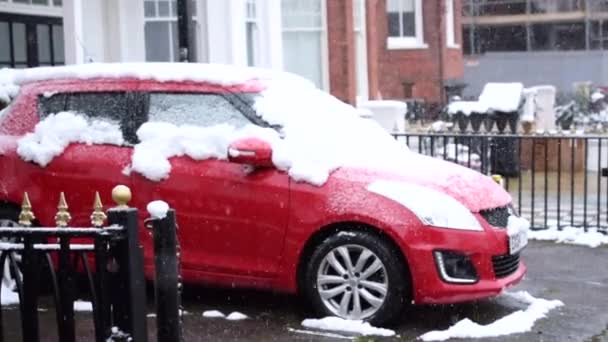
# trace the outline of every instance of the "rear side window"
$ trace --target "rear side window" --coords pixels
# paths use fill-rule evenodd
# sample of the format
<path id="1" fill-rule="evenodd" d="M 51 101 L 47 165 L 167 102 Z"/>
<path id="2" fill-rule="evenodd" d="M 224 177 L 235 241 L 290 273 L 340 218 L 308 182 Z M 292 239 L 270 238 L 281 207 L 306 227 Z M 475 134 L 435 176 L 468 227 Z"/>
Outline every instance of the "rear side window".
<path id="1" fill-rule="evenodd" d="M 222 95 L 217 94 L 161 93 L 151 93 L 149 96 L 149 103 L 148 120 L 151 122 L 166 122 L 178 125 L 184 125 L 186 124 L 207 127 L 225 123 L 240 128 L 252 122 L 246 117 L 229 101 Z"/>
<path id="2" fill-rule="evenodd" d="M 39 97 L 38 102 L 39 114 L 42 120 L 48 115 L 64 111 L 69 111 L 81 114 L 91 120 L 106 120 L 120 125 L 123 132 L 123 136 L 128 143 L 137 143 L 136 130 L 142 123 L 140 118 L 144 118 L 143 112 L 145 108 L 142 96 L 134 93 L 124 92 L 84 92 L 82 93 L 74 93 L 44 94 Z"/>

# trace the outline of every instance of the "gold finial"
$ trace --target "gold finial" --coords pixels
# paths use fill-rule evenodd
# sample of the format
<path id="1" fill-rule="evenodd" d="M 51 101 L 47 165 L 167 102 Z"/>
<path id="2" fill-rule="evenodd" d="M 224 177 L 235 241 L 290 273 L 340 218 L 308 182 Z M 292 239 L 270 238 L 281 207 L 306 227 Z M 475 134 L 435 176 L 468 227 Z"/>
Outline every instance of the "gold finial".
<path id="1" fill-rule="evenodd" d="M 22 201 L 21 211 L 19 217 L 19 224 L 27 227 L 31 226 L 32 222 L 35 218 L 29 198 L 28 193 L 24 191 L 23 203 Z"/>
<path id="2" fill-rule="evenodd" d="M 494 181 L 498 184 L 502 186 L 503 186 L 503 177 L 501 175 L 495 174 L 491 176 Z"/>
<path id="3" fill-rule="evenodd" d="M 123 209 L 128 208 L 128 203 L 131 199 L 132 197 L 131 190 L 126 186 L 122 185 L 118 185 L 112 189 L 112 198 L 117 205 L 117 208 Z"/>
<path id="4" fill-rule="evenodd" d="M 65 197 L 64 192 L 61 192 L 57 209 L 58 209 L 58 211 L 55 216 L 55 220 L 57 227 L 67 227 L 70 220 L 71 220 L 71 216 L 68 210 L 68 206 Z"/>
<path id="5" fill-rule="evenodd" d="M 103 206 L 100 197 L 99 192 L 95 192 L 95 198 L 93 206 L 94 209 L 91 215 L 91 222 L 94 227 L 101 227 L 107 217 L 103 210 Z"/>

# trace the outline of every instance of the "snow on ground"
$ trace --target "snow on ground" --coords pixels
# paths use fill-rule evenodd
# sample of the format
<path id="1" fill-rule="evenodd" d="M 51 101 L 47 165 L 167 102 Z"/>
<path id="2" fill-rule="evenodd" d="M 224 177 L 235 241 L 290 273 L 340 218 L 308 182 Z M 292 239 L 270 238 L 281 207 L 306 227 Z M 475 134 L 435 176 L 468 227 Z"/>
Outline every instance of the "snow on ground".
<path id="1" fill-rule="evenodd" d="M 550 310 L 565 305 L 560 300 L 547 300 L 533 297 L 527 291 L 519 291 L 513 293 L 507 292 L 503 293 L 500 297 L 506 297 L 528 305 L 525 310 L 518 310 L 487 325 L 481 325 L 472 321 L 467 318 L 460 321 L 446 330 L 429 332 L 419 337 L 424 341 L 443 341 L 452 338 L 481 338 L 502 336 L 530 331 L 537 320 L 545 317 Z"/>
<path id="2" fill-rule="evenodd" d="M 368 323 L 360 320 L 347 320 L 337 317 L 326 317 L 321 319 L 306 319 L 301 322 L 302 326 L 309 328 L 329 331 L 333 331 L 355 333 L 366 336 L 370 335 L 383 336 L 394 336 L 395 334 L 394 330 L 374 327 Z"/>
<path id="3" fill-rule="evenodd" d="M 233 312 L 226 316 L 221 312 L 217 310 L 207 310 L 202 313 L 202 316 L 206 318 L 224 318 L 227 320 L 233 321 L 237 321 L 244 320 L 249 318 L 248 316 L 242 313 L 238 312 Z"/>
<path id="4" fill-rule="evenodd" d="M 235 321 L 248 319 L 248 316 L 239 312 L 233 312 L 226 316 L 227 321 L 228 320 Z"/>
<path id="5" fill-rule="evenodd" d="M 457 101 L 451 102 L 448 106 L 448 113 L 452 115 L 455 114 L 461 113 L 467 116 L 473 113 L 482 114 L 486 114 L 489 110 L 489 105 L 478 101 Z"/>
<path id="6" fill-rule="evenodd" d="M 532 230 L 528 232 L 528 238 L 531 240 L 555 241 L 557 243 L 562 243 L 587 246 L 593 248 L 603 245 L 608 245 L 608 235 L 599 232 L 597 228 L 589 228 L 586 233 L 582 227 L 563 227 L 561 231 L 554 225 L 550 225 L 546 230 Z"/>
<path id="7" fill-rule="evenodd" d="M 89 301 L 76 300 L 74 303 L 74 310 L 77 311 L 91 311 L 93 310 L 92 303 Z"/>
<path id="8" fill-rule="evenodd" d="M 351 340 L 354 338 L 352 337 L 346 336 L 338 334 L 332 333 L 327 333 L 315 331 L 306 330 L 298 329 L 288 328 L 288 331 L 295 333 L 308 335 L 326 337 L 334 339 L 346 339 Z"/>
<path id="9" fill-rule="evenodd" d="M 158 201 L 153 201 L 147 204 L 147 210 L 150 215 L 153 219 L 164 219 L 166 216 L 169 209 L 169 205 L 165 202 L 161 200 L 156 200 Z"/>
<path id="10" fill-rule="evenodd" d="M 206 318 L 224 318 L 225 316 L 223 313 L 217 310 L 207 310 L 202 313 L 202 316 Z"/>
<path id="11" fill-rule="evenodd" d="M 1 297 L 0 299 L 1 305 L 10 305 L 19 304 L 19 298 L 18 294 L 11 289 L 2 284 L 0 292 L 1 292 Z"/>
<path id="12" fill-rule="evenodd" d="M 61 154 L 70 143 L 99 144 L 106 144 L 121 145 L 123 141 L 122 133 L 118 124 L 105 121 L 96 120 L 89 122 L 82 116 L 71 112 L 61 112 L 59 113 L 50 115 L 45 119 L 37 124 L 33 133 L 28 133 L 18 141 L 17 153 L 26 161 L 32 161 L 44 167 L 55 157 Z"/>

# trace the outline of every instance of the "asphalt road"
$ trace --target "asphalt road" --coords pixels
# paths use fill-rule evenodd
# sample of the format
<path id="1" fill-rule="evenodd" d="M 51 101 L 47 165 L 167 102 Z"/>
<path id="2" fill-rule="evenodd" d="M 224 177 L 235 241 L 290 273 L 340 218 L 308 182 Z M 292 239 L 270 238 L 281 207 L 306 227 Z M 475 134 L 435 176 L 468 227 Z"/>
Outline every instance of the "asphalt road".
<path id="1" fill-rule="evenodd" d="M 311 335 L 312 329 L 303 328 L 300 324 L 303 319 L 311 316 L 304 303 L 295 297 L 255 291 L 221 290 L 198 287 L 186 287 L 183 295 L 184 309 L 184 331 L 185 341 L 344 341 L 349 339 L 359 341 L 411 341 L 429 330 L 444 329 L 460 319 L 469 318 L 478 323 L 487 324 L 514 311 L 524 308 L 520 303 L 501 300 L 487 300 L 466 304 L 443 306 L 417 306 L 409 308 L 398 325 L 391 327 L 399 336 L 395 338 L 364 338 L 342 333 L 332 337 Z M 526 290 L 536 297 L 562 300 L 566 305 L 550 311 L 547 318 L 537 321 L 531 332 L 492 339 L 482 339 L 478 341 L 608 341 L 608 248 L 595 248 L 562 245 L 546 242 L 531 242 L 523 255 L 530 271 L 524 281 L 512 290 Z M 7 308 L 4 314 L 5 341 L 20 340 L 18 310 Z M 44 341 L 56 341 L 56 331 L 53 308 L 39 312 Z M 79 313 L 77 317 L 79 341 L 92 340 L 92 323 L 90 313 Z M 206 310 L 219 310 L 226 314 L 236 311 L 249 315 L 249 319 L 241 321 L 228 321 L 224 319 L 203 318 L 201 313 Z M 150 341 L 155 341 L 155 317 L 148 317 Z M 50 307 L 49 300 L 42 300 L 42 306 Z"/>

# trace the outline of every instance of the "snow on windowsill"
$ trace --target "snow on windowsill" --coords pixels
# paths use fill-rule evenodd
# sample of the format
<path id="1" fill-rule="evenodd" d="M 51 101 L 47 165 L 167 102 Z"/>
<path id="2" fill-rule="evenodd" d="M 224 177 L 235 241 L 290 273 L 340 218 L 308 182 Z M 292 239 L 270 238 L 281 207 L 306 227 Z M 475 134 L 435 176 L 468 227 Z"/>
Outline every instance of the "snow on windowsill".
<path id="1" fill-rule="evenodd" d="M 390 50 L 406 50 L 427 49 L 429 45 L 421 41 L 416 38 L 400 37 L 387 37 L 387 48 Z"/>
<path id="2" fill-rule="evenodd" d="M 485 325 L 478 324 L 467 318 L 461 320 L 452 326 L 445 330 L 432 331 L 424 334 L 419 338 L 424 341 L 444 341 L 453 338 L 461 338 L 465 339 L 476 338 L 485 338 L 502 336 L 527 332 L 532 329 L 536 321 L 546 316 L 550 310 L 564 305 L 564 303 L 558 300 L 550 300 L 535 298 L 525 291 L 520 291 L 516 292 L 504 292 L 500 297 L 517 301 L 523 304 L 528 305 L 526 309 L 516 311 L 489 324 Z"/>

